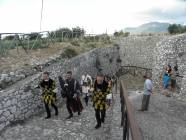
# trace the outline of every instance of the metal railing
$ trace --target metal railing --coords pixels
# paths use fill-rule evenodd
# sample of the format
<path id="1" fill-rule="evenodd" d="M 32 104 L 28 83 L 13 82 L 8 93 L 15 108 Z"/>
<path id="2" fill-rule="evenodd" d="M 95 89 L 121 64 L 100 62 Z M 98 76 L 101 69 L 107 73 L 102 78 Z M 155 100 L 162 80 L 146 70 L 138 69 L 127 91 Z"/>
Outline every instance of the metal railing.
<path id="1" fill-rule="evenodd" d="M 120 90 L 121 106 L 121 113 L 122 111 L 121 120 L 121 125 L 123 128 L 123 140 L 127 140 L 131 139 L 134 140 L 143 140 L 142 136 L 137 123 L 134 116 L 134 113 L 132 105 L 128 98 L 127 92 L 123 82 L 121 80 L 120 82 Z"/>
<path id="2" fill-rule="evenodd" d="M 119 77 L 122 75 L 129 74 L 133 76 L 136 76 L 136 71 L 140 71 L 138 70 L 142 71 L 145 71 L 146 74 L 148 71 L 152 71 L 152 69 L 148 68 L 141 67 L 135 66 L 129 66 L 125 65 L 127 66 L 121 66 L 119 70 L 117 71 L 116 76 Z M 140 73 L 140 74 L 144 75 L 141 73 Z"/>

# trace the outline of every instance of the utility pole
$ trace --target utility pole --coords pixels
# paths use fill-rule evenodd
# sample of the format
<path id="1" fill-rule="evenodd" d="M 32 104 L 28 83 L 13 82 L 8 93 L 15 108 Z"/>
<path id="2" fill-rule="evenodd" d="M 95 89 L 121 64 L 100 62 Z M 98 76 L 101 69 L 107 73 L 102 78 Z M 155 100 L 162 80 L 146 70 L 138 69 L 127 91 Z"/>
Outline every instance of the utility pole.
<path id="1" fill-rule="evenodd" d="M 43 2 L 45 1 L 42 0 L 41 11 L 40 24 L 40 33 L 42 28 L 42 24 L 43 12 Z"/>

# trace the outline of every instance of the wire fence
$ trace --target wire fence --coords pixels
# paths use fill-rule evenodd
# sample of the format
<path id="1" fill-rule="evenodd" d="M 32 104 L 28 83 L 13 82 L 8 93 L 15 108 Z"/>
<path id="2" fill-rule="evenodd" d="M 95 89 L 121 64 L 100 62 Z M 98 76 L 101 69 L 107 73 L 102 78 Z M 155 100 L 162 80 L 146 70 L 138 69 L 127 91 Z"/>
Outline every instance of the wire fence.
<path id="1" fill-rule="evenodd" d="M 46 48 L 55 44 L 55 43 L 66 42 L 81 41 L 85 41 L 89 42 L 90 41 L 94 42 L 105 41 L 110 41 L 115 38 L 114 37 L 114 36 L 106 34 L 99 34 L 101 35 L 93 34 L 84 34 L 80 32 L 54 32 L 44 31 L 42 32 L 37 32 L 28 34 L 22 33 L 0 33 L 0 57 L 5 56 L 7 55 L 9 50 L 12 49 L 16 49 L 18 54 L 19 52 L 19 50 L 22 49 L 26 52 L 25 53 L 29 54 L 31 50 L 36 49 L 42 48 Z"/>

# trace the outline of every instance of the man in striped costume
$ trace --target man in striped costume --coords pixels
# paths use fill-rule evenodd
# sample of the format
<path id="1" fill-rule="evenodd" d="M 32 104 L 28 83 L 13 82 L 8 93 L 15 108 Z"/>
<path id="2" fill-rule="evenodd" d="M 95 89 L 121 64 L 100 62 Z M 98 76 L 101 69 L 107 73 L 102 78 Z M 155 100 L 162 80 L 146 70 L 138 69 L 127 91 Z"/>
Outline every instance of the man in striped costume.
<path id="1" fill-rule="evenodd" d="M 97 125 L 94 127 L 97 129 L 101 127 L 101 123 L 104 123 L 105 119 L 106 107 L 106 97 L 108 93 L 108 83 L 104 81 L 104 76 L 102 74 L 98 74 L 96 78 L 95 84 L 94 85 L 93 96 L 92 98 L 93 102 L 93 106 L 95 110 L 95 114 L 97 122 Z"/>
<path id="2" fill-rule="evenodd" d="M 50 78 L 49 79 L 49 74 L 48 72 L 44 72 L 43 75 L 43 79 L 39 84 L 39 85 L 42 89 L 42 96 L 45 106 L 46 111 L 47 113 L 47 117 L 45 119 L 51 118 L 51 111 L 50 113 L 49 105 L 50 105 L 54 108 L 55 112 L 55 115 L 58 115 L 58 109 L 56 105 L 55 106 L 56 97 L 56 93 L 54 92 L 55 86 L 56 88 L 55 81 Z"/>

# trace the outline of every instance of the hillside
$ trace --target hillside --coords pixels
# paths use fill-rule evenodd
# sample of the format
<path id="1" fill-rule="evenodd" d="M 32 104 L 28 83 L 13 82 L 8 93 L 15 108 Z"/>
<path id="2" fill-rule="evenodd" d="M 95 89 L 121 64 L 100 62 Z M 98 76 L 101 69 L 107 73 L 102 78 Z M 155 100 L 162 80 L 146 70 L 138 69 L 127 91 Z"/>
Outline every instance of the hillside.
<path id="1" fill-rule="evenodd" d="M 136 33 L 160 33 L 169 31 L 167 29 L 170 24 L 168 23 L 152 22 L 144 24 L 143 24 L 137 27 L 129 27 L 124 29 L 125 32 Z"/>
<path id="2" fill-rule="evenodd" d="M 66 59 L 68 59 L 83 53 L 91 50 L 95 48 L 107 47 L 115 45 L 111 42 L 98 41 L 100 42 L 93 41 L 90 41 L 86 42 L 85 40 L 81 41 L 82 40 L 71 40 L 73 41 L 61 42 L 56 42 L 47 47 L 43 48 L 36 49 L 30 50 L 26 53 L 24 49 L 23 48 L 19 46 L 19 50 L 18 52 L 16 48 L 12 49 L 9 49 L 7 54 L 5 55 L 7 56 L 0 56 L 0 91 L 5 88 L 15 83 L 16 82 L 21 80 L 36 73 L 41 70 L 41 68 L 47 67 L 51 64 L 56 61 L 63 61 Z"/>

